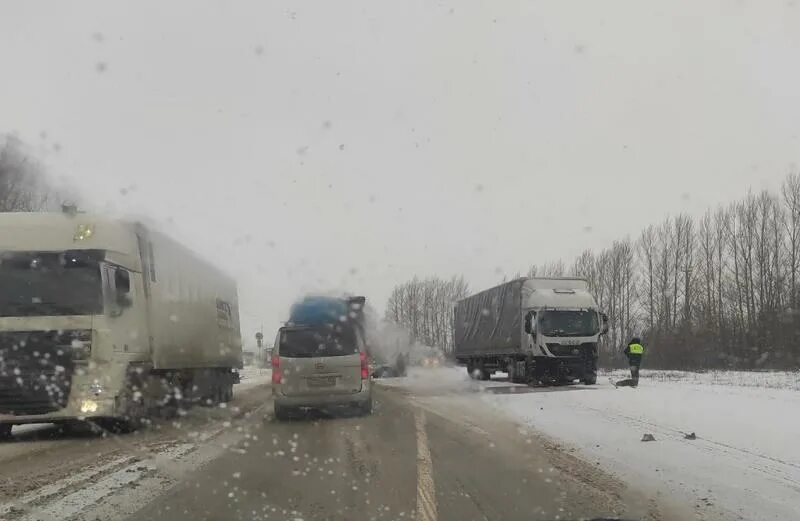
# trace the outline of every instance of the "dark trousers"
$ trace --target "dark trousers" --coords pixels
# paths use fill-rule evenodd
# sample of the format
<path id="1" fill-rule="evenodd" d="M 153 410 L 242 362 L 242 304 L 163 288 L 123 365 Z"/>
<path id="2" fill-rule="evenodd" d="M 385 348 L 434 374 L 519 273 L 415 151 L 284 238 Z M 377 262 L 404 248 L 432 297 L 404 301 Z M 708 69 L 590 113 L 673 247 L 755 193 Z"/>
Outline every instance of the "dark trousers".
<path id="1" fill-rule="evenodd" d="M 637 387 L 639 379 L 639 365 L 630 365 L 631 374 L 631 378 L 617 382 L 615 386 L 622 386 Z"/>

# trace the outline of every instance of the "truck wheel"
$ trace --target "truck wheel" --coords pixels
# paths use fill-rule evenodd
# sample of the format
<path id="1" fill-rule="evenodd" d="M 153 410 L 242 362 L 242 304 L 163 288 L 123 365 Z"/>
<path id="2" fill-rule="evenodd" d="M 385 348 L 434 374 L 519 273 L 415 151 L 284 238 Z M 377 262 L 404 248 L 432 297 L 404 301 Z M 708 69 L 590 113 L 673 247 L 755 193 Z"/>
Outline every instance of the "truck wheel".
<path id="1" fill-rule="evenodd" d="M 275 419 L 281 421 L 285 421 L 291 419 L 290 410 L 286 407 L 282 406 L 275 402 L 274 407 L 274 413 Z"/>
<path id="2" fill-rule="evenodd" d="M 475 374 L 475 368 L 472 364 L 468 364 L 466 368 L 470 379 L 475 379 L 476 375 Z"/>
<path id="3" fill-rule="evenodd" d="M 117 433 L 127 433 L 135 431 L 144 426 L 148 416 L 149 408 L 146 402 L 146 397 L 144 393 L 136 390 L 143 388 L 138 380 L 129 380 L 125 388 L 120 397 L 120 401 L 124 406 L 121 417 L 99 422 L 98 424 L 105 429 Z"/>
<path id="4" fill-rule="evenodd" d="M 484 381 L 487 381 L 491 379 L 491 372 L 485 369 L 482 369 L 480 373 L 480 379 Z"/>
<path id="5" fill-rule="evenodd" d="M 0 440 L 7 440 L 11 438 L 12 429 L 13 425 L 11 424 L 0 424 Z"/>
<path id="6" fill-rule="evenodd" d="M 586 385 L 592 385 L 596 384 L 597 380 L 598 359 L 596 347 L 590 347 L 584 353 L 585 360 L 584 369 L 584 377 L 581 381 Z"/>
<path id="7" fill-rule="evenodd" d="M 177 400 L 171 399 L 170 400 L 156 408 L 157 415 L 164 419 L 173 419 L 179 416 L 180 411 L 180 407 Z"/>
<path id="8" fill-rule="evenodd" d="M 140 416 L 127 415 L 125 418 L 113 419 L 103 423 L 102 425 L 105 429 L 118 434 L 124 434 L 131 433 L 140 429 L 145 426 L 145 419 Z"/>
<path id="9" fill-rule="evenodd" d="M 233 384 L 231 383 L 227 383 L 223 388 L 223 400 L 225 403 L 229 403 L 233 401 L 234 395 Z"/>
<path id="10" fill-rule="evenodd" d="M 214 384 L 207 402 L 211 407 L 219 407 L 224 401 L 224 386 L 219 384 Z"/>
<path id="11" fill-rule="evenodd" d="M 511 383 L 523 383 L 521 377 L 518 373 L 516 369 L 516 361 L 510 361 L 507 366 L 508 380 Z"/>

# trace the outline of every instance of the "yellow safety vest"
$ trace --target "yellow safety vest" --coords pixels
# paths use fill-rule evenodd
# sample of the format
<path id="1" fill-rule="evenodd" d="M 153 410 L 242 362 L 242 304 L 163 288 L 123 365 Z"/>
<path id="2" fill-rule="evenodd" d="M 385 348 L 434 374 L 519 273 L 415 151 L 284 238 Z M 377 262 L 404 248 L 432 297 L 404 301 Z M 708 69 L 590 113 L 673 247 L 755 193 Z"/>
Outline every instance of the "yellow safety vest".
<path id="1" fill-rule="evenodd" d="M 629 353 L 632 354 L 637 354 L 642 355 L 644 352 L 644 348 L 641 344 L 637 344 L 633 343 L 635 344 L 629 344 Z"/>

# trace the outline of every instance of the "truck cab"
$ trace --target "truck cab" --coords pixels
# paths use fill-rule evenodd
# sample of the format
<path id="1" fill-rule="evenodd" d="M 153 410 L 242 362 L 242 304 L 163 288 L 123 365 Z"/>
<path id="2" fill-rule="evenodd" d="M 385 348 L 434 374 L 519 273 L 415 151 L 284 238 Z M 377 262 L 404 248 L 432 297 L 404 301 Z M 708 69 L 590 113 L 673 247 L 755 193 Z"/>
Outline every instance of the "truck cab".
<path id="1" fill-rule="evenodd" d="M 190 402 L 230 401 L 241 364 L 241 346 L 235 281 L 175 241 L 142 225 L 88 214 L 2 213 L 0 217 L 0 426 L 0 438 L 10 435 L 13 425 L 91 420 L 106 425 L 133 427 L 147 420 L 151 412 L 170 413 Z"/>
<path id="2" fill-rule="evenodd" d="M 599 337 L 608 330 L 608 318 L 599 308 L 584 279 L 562 278 L 541 279 L 528 279 L 523 288 L 522 294 L 523 314 L 523 342 L 531 356 L 550 359 L 550 364 L 542 363 L 547 368 L 541 376 L 555 382 L 564 382 L 578 379 L 588 384 L 596 383 L 597 373 L 597 348 Z"/>
<path id="3" fill-rule="evenodd" d="M 50 422 L 96 415 L 114 415 L 128 363 L 149 356 L 143 295 L 144 290 L 135 237 L 131 231 L 113 222 L 54 214 L 20 214 L 3 214 L 3 229 L 0 236 L 0 355 L 0 422 L 7 431 L 12 423 Z"/>

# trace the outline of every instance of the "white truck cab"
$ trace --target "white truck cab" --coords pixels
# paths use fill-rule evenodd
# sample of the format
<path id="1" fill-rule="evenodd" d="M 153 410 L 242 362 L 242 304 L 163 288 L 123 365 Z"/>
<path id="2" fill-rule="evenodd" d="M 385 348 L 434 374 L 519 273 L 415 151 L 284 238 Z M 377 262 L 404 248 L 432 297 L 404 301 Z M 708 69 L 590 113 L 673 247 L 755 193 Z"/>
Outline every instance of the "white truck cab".
<path id="1" fill-rule="evenodd" d="M 89 419 L 136 424 L 151 411 L 189 395 L 192 389 L 214 399 L 229 399 L 242 360 L 236 286 L 234 281 L 175 241 L 140 224 L 86 214 L 28 213 L 0 213 L 0 414 L 0 436 L 10 434 L 12 425 Z"/>

